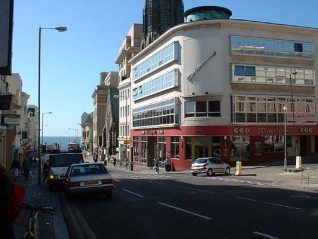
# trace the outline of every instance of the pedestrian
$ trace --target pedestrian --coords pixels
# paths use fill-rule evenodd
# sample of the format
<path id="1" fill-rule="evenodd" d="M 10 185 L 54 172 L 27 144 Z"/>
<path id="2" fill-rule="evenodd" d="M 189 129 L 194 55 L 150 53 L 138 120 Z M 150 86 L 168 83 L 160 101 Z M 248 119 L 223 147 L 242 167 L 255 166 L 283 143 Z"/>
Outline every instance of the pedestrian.
<path id="1" fill-rule="evenodd" d="M 28 180 L 30 175 L 31 165 L 30 161 L 26 158 L 25 158 L 23 162 L 23 168 L 25 180 L 26 181 Z"/>
<path id="2" fill-rule="evenodd" d="M 14 178 L 15 182 L 18 178 L 20 169 L 20 164 L 18 160 L 16 159 L 12 162 L 11 167 L 11 174 Z"/>
<path id="3" fill-rule="evenodd" d="M 155 170 L 158 174 L 159 172 L 159 159 L 157 156 L 154 160 L 155 166 Z"/>
<path id="4" fill-rule="evenodd" d="M 43 167 L 43 180 L 42 182 L 43 184 L 46 183 L 49 173 L 49 166 L 48 161 L 45 161 Z"/>
<path id="5" fill-rule="evenodd" d="M 171 170 L 171 161 L 168 156 L 167 158 L 166 156 L 165 164 L 165 168 L 166 172 L 170 172 Z"/>
<path id="6" fill-rule="evenodd" d="M 116 166 L 116 157 L 113 157 L 113 165 Z"/>

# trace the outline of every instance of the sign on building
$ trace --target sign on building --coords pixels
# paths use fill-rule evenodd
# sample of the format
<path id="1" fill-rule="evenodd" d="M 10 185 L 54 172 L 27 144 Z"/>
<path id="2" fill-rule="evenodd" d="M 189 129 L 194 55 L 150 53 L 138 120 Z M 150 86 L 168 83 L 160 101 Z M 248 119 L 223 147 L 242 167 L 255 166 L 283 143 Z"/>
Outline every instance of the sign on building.
<path id="1" fill-rule="evenodd" d="M 13 22 L 13 9 L 14 3 L 13 5 L 14 0 L 0 0 L 0 74 L 3 75 L 11 75 L 11 71 L 12 51 L 12 42 Z"/>

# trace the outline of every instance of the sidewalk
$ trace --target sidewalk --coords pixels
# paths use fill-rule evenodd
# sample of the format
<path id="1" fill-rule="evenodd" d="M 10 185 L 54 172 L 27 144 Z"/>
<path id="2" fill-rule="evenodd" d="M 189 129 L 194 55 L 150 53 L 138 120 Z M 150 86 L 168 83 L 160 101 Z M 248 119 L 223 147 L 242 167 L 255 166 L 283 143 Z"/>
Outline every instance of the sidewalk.
<path id="1" fill-rule="evenodd" d="M 56 211 L 52 214 L 47 214 L 39 213 L 38 219 L 39 225 L 39 238 L 54 239 L 69 239 L 68 233 L 62 212 L 59 200 L 57 193 L 52 193 L 48 191 L 47 185 L 38 186 L 38 179 L 37 168 L 32 168 L 32 177 L 27 181 L 25 181 L 23 176 L 20 176 L 16 182 L 26 188 L 26 194 L 25 203 L 33 205 L 39 205 L 52 206 Z M 28 224 L 29 211 L 22 210 L 18 218 L 15 220 L 14 224 L 15 238 L 21 238 L 25 232 L 27 228 Z"/>
<path id="2" fill-rule="evenodd" d="M 244 166 L 243 164 L 241 175 L 235 176 L 235 167 L 231 168 L 232 177 L 251 180 L 256 181 L 266 182 L 275 187 L 289 188 L 307 190 L 311 191 L 318 192 L 318 164 L 311 163 L 313 164 L 303 164 L 303 171 L 296 171 L 294 165 L 289 165 L 287 168 L 287 172 L 283 171 L 283 166 L 275 164 L 268 165 Z M 140 174 L 147 174 L 151 173 L 155 174 L 154 169 L 145 166 L 135 165 L 133 171 L 130 171 L 129 166 L 126 170 L 126 166 L 120 166 L 116 165 L 115 168 L 110 162 L 107 166 L 110 170 L 114 168 L 123 171 L 128 171 L 133 173 Z M 164 168 L 160 168 L 159 174 L 191 174 L 191 170 L 178 171 L 174 172 L 166 172 Z"/>

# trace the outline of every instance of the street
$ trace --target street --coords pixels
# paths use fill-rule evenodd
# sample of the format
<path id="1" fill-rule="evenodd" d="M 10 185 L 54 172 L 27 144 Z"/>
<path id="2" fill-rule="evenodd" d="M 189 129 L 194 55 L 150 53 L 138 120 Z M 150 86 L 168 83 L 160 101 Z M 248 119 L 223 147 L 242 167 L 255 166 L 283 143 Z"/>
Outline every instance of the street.
<path id="1" fill-rule="evenodd" d="M 213 177 L 200 176 L 194 177 L 190 174 L 156 174 L 150 170 L 148 174 L 136 174 L 129 171 L 118 170 L 112 167 L 111 171 L 115 180 L 116 187 L 111 200 L 93 195 L 81 197 L 69 202 L 64 197 L 66 208 L 66 222 L 73 225 L 68 225 L 71 238 L 207 238 L 317 238 L 318 196 L 313 193 L 274 188 L 265 183 L 253 183 L 251 177 L 244 180 L 238 180 L 233 176 L 218 175 Z"/>

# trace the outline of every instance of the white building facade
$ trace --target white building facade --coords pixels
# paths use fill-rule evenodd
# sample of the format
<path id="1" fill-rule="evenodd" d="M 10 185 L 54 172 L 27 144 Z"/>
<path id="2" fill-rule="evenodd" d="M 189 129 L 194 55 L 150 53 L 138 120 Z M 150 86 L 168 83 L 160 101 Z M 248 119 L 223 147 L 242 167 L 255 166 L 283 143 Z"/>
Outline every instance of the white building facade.
<path id="1" fill-rule="evenodd" d="M 130 142 L 131 120 L 131 66 L 129 60 L 135 56 L 141 50 L 142 32 L 142 24 L 133 24 L 126 36 L 120 47 L 119 51 L 119 55 L 116 61 L 119 67 L 119 78 L 118 82 L 119 98 L 119 125 L 118 148 L 119 164 L 128 164 L 128 160 L 130 159 Z"/>
<path id="2" fill-rule="evenodd" d="M 132 68 L 131 93 L 132 122 L 131 143 L 133 147 L 133 158 L 134 162 L 152 166 L 154 157 L 171 158 L 175 170 L 188 169 L 195 158 L 216 155 L 220 156 L 230 164 L 238 160 L 252 162 L 260 162 L 284 157 L 284 141 L 287 141 L 288 156 L 309 155 L 318 152 L 317 102 L 318 89 L 316 85 L 317 65 L 318 29 L 241 20 L 215 19 L 216 20 L 195 21 L 176 26 L 165 33 L 131 60 Z M 284 129 L 285 119 L 287 126 L 287 139 L 284 138 Z"/>

